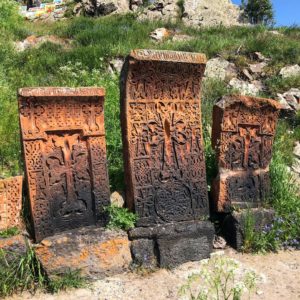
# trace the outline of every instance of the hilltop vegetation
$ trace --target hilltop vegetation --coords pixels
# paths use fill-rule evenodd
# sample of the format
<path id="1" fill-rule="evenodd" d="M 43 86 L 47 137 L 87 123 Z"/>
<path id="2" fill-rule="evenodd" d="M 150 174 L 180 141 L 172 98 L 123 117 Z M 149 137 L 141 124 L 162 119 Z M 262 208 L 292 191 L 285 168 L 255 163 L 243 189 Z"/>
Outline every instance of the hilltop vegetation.
<path id="1" fill-rule="evenodd" d="M 184 27 L 182 23 L 136 22 L 134 15 L 112 16 L 96 19 L 81 17 L 48 24 L 23 22 L 17 15 L 17 10 L 9 0 L 4 0 L 0 6 L 0 134 L 0 176 L 8 176 L 22 173 L 22 164 L 19 131 L 16 93 L 18 88 L 27 86 L 104 86 L 107 92 L 105 112 L 110 181 L 113 190 L 123 189 L 123 175 L 122 150 L 119 114 L 119 72 L 108 72 L 110 59 L 126 56 L 133 48 L 148 48 L 200 52 L 205 53 L 209 59 L 218 55 L 235 63 L 240 70 L 251 60 L 251 54 L 257 50 L 271 59 L 267 69 L 267 77 L 264 83 L 268 88 L 260 96 L 275 97 L 278 92 L 284 92 L 291 88 L 300 86 L 300 76 L 284 79 L 277 74 L 283 66 L 291 64 L 300 64 L 300 28 L 278 28 L 279 34 L 271 34 L 268 28 L 262 26 L 254 27 L 235 27 L 231 28 L 217 27 L 198 30 Z M 283 243 L 289 244 L 293 240 L 299 238 L 300 202 L 286 167 L 292 163 L 293 142 L 300 139 L 300 117 L 290 120 L 282 120 L 279 125 L 272 165 L 272 178 L 274 193 L 271 204 L 275 206 L 279 217 L 287 221 L 283 225 L 273 225 L 277 231 L 266 232 L 266 235 L 252 240 L 250 250 L 275 249 Z M 208 175 L 208 185 L 215 172 L 215 159 L 210 143 L 210 135 L 212 108 L 213 104 L 221 96 L 232 92 L 226 81 L 206 80 L 203 86 L 202 97 L 203 123 Z M 46 42 L 38 47 L 19 52 L 14 49 L 14 42 L 32 35 L 55 35 L 61 38 L 73 40 L 71 46 L 66 48 L 62 45 Z M 195 37 L 191 40 L 175 42 L 169 39 L 158 44 L 149 38 L 150 31 L 162 26 Z"/>

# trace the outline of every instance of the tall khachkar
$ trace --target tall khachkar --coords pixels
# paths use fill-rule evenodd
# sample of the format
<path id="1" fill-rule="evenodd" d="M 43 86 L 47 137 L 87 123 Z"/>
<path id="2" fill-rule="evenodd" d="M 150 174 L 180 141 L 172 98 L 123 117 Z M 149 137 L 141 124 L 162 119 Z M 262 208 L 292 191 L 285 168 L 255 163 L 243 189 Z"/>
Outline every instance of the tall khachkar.
<path id="1" fill-rule="evenodd" d="M 105 219 L 102 207 L 109 204 L 109 185 L 107 167 L 104 121 L 104 88 L 51 88 L 27 88 L 19 90 L 19 107 L 21 131 L 25 161 L 26 171 L 35 236 L 37 241 L 58 232 L 86 225 L 94 224 L 98 221 L 104 223 Z"/>
<path id="2" fill-rule="evenodd" d="M 122 96 L 122 122 L 127 193 L 126 198 L 128 207 L 135 209 L 139 217 L 138 225 L 145 226 L 161 223 L 176 221 L 192 220 L 208 214 L 208 204 L 205 167 L 201 122 L 201 106 L 200 99 L 201 81 L 205 67 L 205 56 L 200 54 L 165 51 L 143 50 L 132 51 L 127 61 L 123 95 Z"/>
<path id="3" fill-rule="evenodd" d="M 23 176 L 17 176 L 10 178 L 4 179 L 0 179 L 0 231 L 13 227 L 21 227 L 21 219 L 22 197 L 22 190 Z"/>
<path id="4" fill-rule="evenodd" d="M 176 264 L 180 261 L 188 260 L 184 253 L 182 246 L 183 236 L 176 236 L 175 232 L 190 235 L 183 238 L 189 240 L 194 233 L 196 237 L 192 243 L 200 236 L 196 232 L 202 225 L 198 227 L 193 227 L 196 231 L 190 233 L 187 227 L 178 228 L 174 227 L 167 229 L 169 238 L 174 239 L 166 243 L 161 242 L 160 236 L 165 234 L 155 224 L 178 224 L 184 221 L 192 221 L 192 224 L 199 224 L 193 221 L 208 217 L 208 202 L 204 154 L 201 121 L 201 103 L 200 98 L 201 82 L 205 68 L 206 59 L 204 55 L 196 53 L 148 50 L 133 50 L 127 59 L 123 68 L 121 86 L 121 117 L 124 153 L 126 185 L 126 204 L 138 214 L 138 227 L 151 227 L 149 232 L 140 232 L 138 228 L 129 235 L 133 238 L 152 238 L 155 230 L 155 241 L 158 245 L 161 260 L 160 264 L 164 266 Z M 172 253 L 166 248 L 171 245 L 176 253 L 172 254 L 174 261 L 165 260 L 163 253 Z M 174 245 L 175 240 L 182 243 L 178 247 Z M 143 244 L 148 250 L 153 246 Z M 202 248 L 200 240 L 196 247 Z M 141 254 L 140 249 L 134 249 L 133 252 L 137 251 Z M 201 250 L 195 250 L 196 254 Z"/>
<path id="5" fill-rule="evenodd" d="M 272 149 L 276 126 L 280 110 L 280 104 L 274 100 L 242 96 L 235 95 L 233 96 L 225 96 L 214 106 L 213 115 L 213 123 L 212 144 L 216 151 L 219 169 L 218 177 L 214 181 L 212 187 L 213 202 L 216 212 L 230 212 L 234 207 L 241 208 L 251 208 L 261 206 L 263 200 L 268 198 L 270 190 L 269 167 L 272 156 Z"/>

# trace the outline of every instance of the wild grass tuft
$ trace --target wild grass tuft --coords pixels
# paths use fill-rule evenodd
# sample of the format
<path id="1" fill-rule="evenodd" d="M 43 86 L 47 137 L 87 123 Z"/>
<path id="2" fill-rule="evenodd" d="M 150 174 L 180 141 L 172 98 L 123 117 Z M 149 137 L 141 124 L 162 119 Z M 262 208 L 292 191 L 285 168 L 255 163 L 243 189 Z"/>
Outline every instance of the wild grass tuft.
<path id="1" fill-rule="evenodd" d="M 16 292 L 21 292 L 24 290 L 28 290 L 33 292 L 37 290 L 36 289 L 45 287 L 46 278 L 44 274 L 40 264 L 35 255 L 33 249 L 29 248 L 25 254 L 21 256 L 15 253 L 2 250 L 0 250 L 0 296 L 3 297 L 10 295 Z"/>
<path id="2" fill-rule="evenodd" d="M 80 288 L 88 286 L 85 278 L 81 276 L 79 271 L 70 271 L 67 273 L 58 275 L 53 278 L 49 279 L 46 275 L 32 248 L 28 246 L 26 253 L 22 254 L 23 255 L 17 253 L 0 249 L 0 297 L 4 297 L 24 291 L 29 291 L 33 294 L 38 289 L 51 293 L 56 293 L 61 290 L 65 290 L 71 288 Z"/>
<path id="3" fill-rule="evenodd" d="M 77 270 L 75 271 L 70 271 L 64 274 L 56 276 L 56 278 L 51 279 L 48 283 L 46 287 L 47 292 L 54 293 L 56 293 L 62 290 L 66 290 L 72 288 L 83 288 L 88 286 L 88 284 L 87 279 L 81 276 L 80 271 L 81 270 Z"/>
<path id="4" fill-rule="evenodd" d="M 0 238 L 6 238 L 14 236 L 19 234 L 20 232 L 19 228 L 15 227 L 10 227 L 12 228 L 9 228 L 5 230 L 0 231 Z"/>

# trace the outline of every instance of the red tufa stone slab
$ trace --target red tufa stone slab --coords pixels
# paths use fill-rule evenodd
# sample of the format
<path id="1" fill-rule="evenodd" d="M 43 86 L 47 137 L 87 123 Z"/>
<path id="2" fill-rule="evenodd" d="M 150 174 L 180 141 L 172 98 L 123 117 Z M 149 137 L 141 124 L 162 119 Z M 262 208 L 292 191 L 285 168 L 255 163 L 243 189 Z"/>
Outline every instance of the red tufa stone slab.
<path id="1" fill-rule="evenodd" d="M 221 212 L 229 212 L 233 206 L 241 208 L 252 207 L 258 207 L 264 199 L 268 197 L 270 189 L 269 166 L 272 156 L 272 149 L 276 126 L 281 106 L 278 102 L 268 99 L 234 95 L 224 97 L 214 106 L 213 117 L 212 144 L 216 151 L 217 158 L 219 169 L 218 177 L 214 180 L 212 187 L 212 194 L 215 210 Z"/>
<path id="2" fill-rule="evenodd" d="M 45 237 L 61 231 L 87 225 L 95 224 L 97 220 L 104 223 L 105 218 L 102 211 L 102 207 L 109 204 L 109 187 L 106 156 L 106 151 L 104 121 L 104 89 L 100 88 L 27 88 L 19 90 L 19 106 L 21 130 L 32 216 L 35 232 L 35 238 L 38 242 Z"/>
<path id="3" fill-rule="evenodd" d="M 22 192 L 23 176 L 17 176 L 11 178 L 0 180 L 0 230 L 5 230 L 12 227 L 21 227 L 21 215 L 20 217 L 22 206 Z"/>
<path id="4" fill-rule="evenodd" d="M 155 224 L 198 219 L 201 215 L 208 216 L 208 204 L 205 165 L 201 121 L 201 103 L 200 99 L 201 81 L 204 72 L 206 60 L 205 55 L 194 53 L 167 51 L 145 50 L 136 50 L 131 52 L 125 63 L 122 76 L 121 109 L 121 114 L 127 194 L 126 199 L 128 208 L 135 210 L 139 217 L 138 226 L 150 226 Z"/>

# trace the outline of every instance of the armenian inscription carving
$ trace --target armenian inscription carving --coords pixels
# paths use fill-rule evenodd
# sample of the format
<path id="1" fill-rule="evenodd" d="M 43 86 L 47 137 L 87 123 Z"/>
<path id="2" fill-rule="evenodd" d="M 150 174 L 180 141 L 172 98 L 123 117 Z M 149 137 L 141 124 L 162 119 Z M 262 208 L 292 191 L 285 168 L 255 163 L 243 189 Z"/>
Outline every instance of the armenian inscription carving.
<path id="1" fill-rule="evenodd" d="M 127 205 L 136 211 L 139 217 L 138 225 L 143 226 L 175 221 L 192 220 L 208 213 L 208 204 L 206 184 L 205 163 L 202 141 L 201 114 L 200 99 L 201 81 L 205 67 L 205 56 L 200 54 L 166 51 L 144 50 L 135 50 L 127 59 L 122 76 L 122 124 L 127 193 Z"/>
<path id="2" fill-rule="evenodd" d="M 0 180 L 0 230 L 5 230 L 12 227 L 19 227 L 21 224 L 20 216 L 22 205 L 22 190 L 23 176 L 17 176 L 15 177 Z"/>
<path id="3" fill-rule="evenodd" d="M 269 172 L 269 166 L 272 156 L 272 149 L 277 121 L 280 109 L 280 105 L 275 100 L 257 98 L 242 96 L 228 96 L 223 98 L 214 106 L 213 121 L 213 134 L 212 143 L 216 151 L 219 168 L 219 173 L 218 178 L 214 181 L 212 190 L 215 206 L 218 211 L 229 210 L 232 205 L 242 207 L 255 207 L 260 205 L 261 201 L 267 197 L 270 189 Z"/>
<path id="4" fill-rule="evenodd" d="M 20 89 L 19 94 L 19 101 L 20 121 L 26 167 L 26 172 L 29 189 L 30 201 L 36 240 L 38 241 L 45 237 L 64 230 L 92 224 L 98 221 L 105 221 L 102 215 L 103 207 L 109 203 L 109 186 L 107 168 L 104 122 L 104 90 L 100 88 L 79 88 L 75 89 L 63 88 L 37 88 L 35 89 Z"/>

